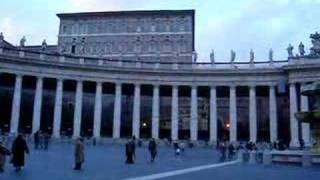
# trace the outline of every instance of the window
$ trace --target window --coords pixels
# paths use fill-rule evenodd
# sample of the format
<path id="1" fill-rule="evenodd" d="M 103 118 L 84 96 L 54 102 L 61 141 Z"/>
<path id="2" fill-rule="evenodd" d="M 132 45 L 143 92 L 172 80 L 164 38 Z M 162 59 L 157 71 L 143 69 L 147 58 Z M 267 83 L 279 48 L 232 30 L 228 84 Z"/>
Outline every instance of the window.
<path id="1" fill-rule="evenodd" d="M 155 24 L 152 24 L 151 27 L 151 32 L 155 32 L 156 30 L 156 28 Z"/>
<path id="2" fill-rule="evenodd" d="M 71 52 L 73 54 L 75 54 L 76 49 L 76 45 L 72 45 Z"/>

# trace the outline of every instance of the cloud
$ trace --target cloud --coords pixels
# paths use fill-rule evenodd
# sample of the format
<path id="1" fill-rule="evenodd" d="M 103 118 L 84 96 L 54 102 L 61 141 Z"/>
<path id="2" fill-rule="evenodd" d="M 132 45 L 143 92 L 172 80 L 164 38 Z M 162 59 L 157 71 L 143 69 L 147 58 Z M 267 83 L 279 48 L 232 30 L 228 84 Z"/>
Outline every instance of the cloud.
<path id="1" fill-rule="evenodd" d="M 1 19 L 0 20 L 0 32 L 3 32 L 4 35 L 6 40 L 10 41 L 11 42 L 15 42 L 17 38 L 17 31 L 15 31 L 15 29 L 13 25 L 12 21 L 9 17 L 5 17 Z"/>

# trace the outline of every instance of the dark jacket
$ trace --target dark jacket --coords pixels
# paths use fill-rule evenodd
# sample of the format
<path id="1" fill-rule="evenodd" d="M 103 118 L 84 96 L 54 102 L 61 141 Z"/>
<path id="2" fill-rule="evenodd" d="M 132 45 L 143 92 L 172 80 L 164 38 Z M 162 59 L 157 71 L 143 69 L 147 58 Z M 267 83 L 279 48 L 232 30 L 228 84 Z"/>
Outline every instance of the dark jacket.
<path id="1" fill-rule="evenodd" d="M 23 138 L 22 136 L 18 136 L 13 143 L 12 148 L 12 155 L 13 153 L 12 162 L 11 160 L 12 164 L 16 167 L 19 167 L 24 166 L 25 162 L 25 153 L 29 154 L 29 150 L 26 142 Z"/>

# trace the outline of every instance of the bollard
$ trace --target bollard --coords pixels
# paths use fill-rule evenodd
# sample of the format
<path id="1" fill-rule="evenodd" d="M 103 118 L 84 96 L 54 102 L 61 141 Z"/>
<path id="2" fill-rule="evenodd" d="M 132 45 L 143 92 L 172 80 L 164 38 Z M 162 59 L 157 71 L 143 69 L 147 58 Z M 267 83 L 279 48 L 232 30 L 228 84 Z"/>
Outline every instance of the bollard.
<path id="1" fill-rule="evenodd" d="M 304 167 L 308 167 L 312 166 L 312 159 L 310 154 L 303 154 L 302 157 L 302 166 Z"/>
<path id="2" fill-rule="evenodd" d="M 263 154 L 263 164 L 266 165 L 271 165 L 272 163 L 272 154 L 270 152 L 266 152 L 266 150 Z"/>
<path id="3" fill-rule="evenodd" d="M 249 151 L 249 164 L 256 164 L 256 152 L 255 151 L 251 151 L 250 153 Z"/>

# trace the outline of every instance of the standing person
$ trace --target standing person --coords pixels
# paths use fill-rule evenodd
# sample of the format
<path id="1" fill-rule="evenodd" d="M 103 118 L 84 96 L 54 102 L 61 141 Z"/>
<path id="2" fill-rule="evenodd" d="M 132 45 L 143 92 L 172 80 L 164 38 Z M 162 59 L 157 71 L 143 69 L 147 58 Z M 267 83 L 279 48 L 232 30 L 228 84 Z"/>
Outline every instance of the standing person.
<path id="1" fill-rule="evenodd" d="M 75 146 L 74 157 L 75 155 L 75 165 L 74 170 L 81 170 L 82 164 L 84 161 L 84 149 L 83 140 L 82 138 L 78 138 L 76 141 Z"/>
<path id="2" fill-rule="evenodd" d="M 24 138 L 20 133 L 14 141 L 12 147 L 12 155 L 13 153 L 12 162 L 13 165 L 16 169 L 16 171 L 20 171 L 23 166 L 24 168 L 25 162 L 25 153 L 29 154 L 29 150 L 26 142 Z"/>
<path id="3" fill-rule="evenodd" d="M 134 164 L 135 154 L 135 145 L 133 137 L 132 140 L 131 140 L 127 142 L 125 148 L 126 146 L 126 163 L 129 164 Z"/>
<path id="4" fill-rule="evenodd" d="M 49 146 L 50 136 L 48 132 L 44 133 L 44 149 L 47 150 L 48 150 Z"/>
<path id="5" fill-rule="evenodd" d="M 151 162 L 154 162 L 154 160 L 157 154 L 157 146 L 155 141 L 153 137 L 149 142 L 148 148 L 151 156 Z"/>
<path id="6" fill-rule="evenodd" d="M 4 168 L 6 160 L 6 156 L 11 154 L 9 150 L 5 147 L 4 146 L 1 140 L 0 142 L 0 173 L 4 172 Z"/>
<path id="7" fill-rule="evenodd" d="M 39 133 L 39 137 L 40 143 L 39 142 L 40 146 L 40 149 L 44 149 L 45 148 L 44 141 L 45 141 L 44 138 L 44 134 L 41 130 Z"/>
<path id="8" fill-rule="evenodd" d="M 36 151 L 39 147 L 39 143 L 40 139 L 39 135 L 39 131 L 36 131 L 34 134 L 34 147 Z"/>
<path id="9" fill-rule="evenodd" d="M 229 143 L 228 150 L 228 154 L 229 152 L 228 156 L 229 160 L 233 159 L 234 155 L 234 153 L 235 149 L 232 143 Z"/>
<path id="10" fill-rule="evenodd" d="M 225 142 L 221 142 L 219 146 L 221 155 L 220 157 L 220 161 L 225 161 L 226 159 L 226 152 L 227 148 Z"/>
<path id="11" fill-rule="evenodd" d="M 173 144 L 175 153 L 175 157 L 177 158 L 180 154 L 181 150 L 178 142 L 174 142 Z"/>

